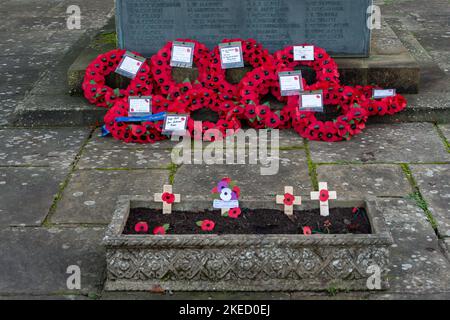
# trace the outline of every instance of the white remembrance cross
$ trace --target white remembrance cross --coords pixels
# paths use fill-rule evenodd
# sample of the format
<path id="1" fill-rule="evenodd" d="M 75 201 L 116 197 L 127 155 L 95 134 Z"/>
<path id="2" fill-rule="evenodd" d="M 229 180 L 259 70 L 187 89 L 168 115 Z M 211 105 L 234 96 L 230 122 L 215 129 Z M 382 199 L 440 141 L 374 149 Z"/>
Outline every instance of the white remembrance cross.
<path id="1" fill-rule="evenodd" d="M 163 214 L 171 214 L 172 210 L 172 204 L 170 203 L 165 202 L 162 197 L 164 193 L 167 193 L 172 194 L 172 185 L 164 185 L 163 189 L 163 193 L 155 193 L 154 196 L 154 201 L 157 202 L 162 202 L 163 204 Z M 174 194 L 174 203 L 179 203 L 180 201 L 180 194 Z"/>
<path id="2" fill-rule="evenodd" d="M 319 191 L 317 192 L 311 192 L 311 200 L 319 200 L 320 202 L 320 212 L 321 216 L 329 216 L 329 200 L 335 200 L 337 199 L 337 195 L 336 191 L 328 191 L 328 187 L 326 182 L 319 182 Z"/>
<path id="3" fill-rule="evenodd" d="M 294 200 L 292 205 L 289 205 L 284 203 L 285 195 L 276 195 L 276 203 L 279 204 L 284 204 L 284 213 L 289 216 L 293 216 L 293 211 L 294 205 L 301 205 L 301 196 L 294 196 L 294 190 L 292 186 L 285 186 L 284 190 L 285 194 L 289 194 L 293 196 Z"/>

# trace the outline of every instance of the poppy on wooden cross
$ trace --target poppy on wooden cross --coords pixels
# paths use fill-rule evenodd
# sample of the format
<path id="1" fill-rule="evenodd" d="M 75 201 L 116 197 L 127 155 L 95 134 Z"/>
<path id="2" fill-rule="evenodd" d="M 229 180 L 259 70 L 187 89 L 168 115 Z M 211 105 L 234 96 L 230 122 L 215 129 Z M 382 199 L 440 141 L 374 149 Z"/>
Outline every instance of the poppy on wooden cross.
<path id="1" fill-rule="evenodd" d="M 326 182 L 319 182 L 319 191 L 317 192 L 318 191 L 311 192 L 311 200 L 319 200 L 320 202 L 320 212 L 321 216 L 329 216 L 329 200 L 335 200 L 337 199 L 337 195 L 336 191 L 330 191 L 328 190 L 328 186 Z"/>
<path id="2" fill-rule="evenodd" d="M 181 200 L 180 194 L 173 194 L 172 191 L 172 185 L 164 185 L 163 189 L 163 193 L 155 193 L 154 196 L 154 201 L 157 202 L 162 202 L 163 204 L 163 214 L 171 214 L 172 212 L 172 204 L 175 203 L 179 203 Z"/>
<path id="3" fill-rule="evenodd" d="M 301 196 L 294 196 L 294 188 L 291 186 L 285 186 L 284 191 L 284 195 L 276 195 L 276 203 L 279 204 L 284 204 L 284 213 L 289 216 L 293 216 L 293 211 L 294 205 L 301 205 Z"/>

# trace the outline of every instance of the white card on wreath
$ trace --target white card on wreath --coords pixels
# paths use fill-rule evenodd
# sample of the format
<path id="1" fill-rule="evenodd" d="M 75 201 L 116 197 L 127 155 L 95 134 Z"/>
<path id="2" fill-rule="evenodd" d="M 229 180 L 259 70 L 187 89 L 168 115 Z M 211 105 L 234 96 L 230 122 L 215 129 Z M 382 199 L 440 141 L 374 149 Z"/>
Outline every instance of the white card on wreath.
<path id="1" fill-rule="evenodd" d="M 241 58 L 240 49 L 239 47 L 223 47 L 225 48 L 221 48 L 221 51 L 222 61 L 227 64 L 241 62 Z"/>
<path id="2" fill-rule="evenodd" d="M 187 42 L 180 42 L 174 41 L 172 47 L 170 66 L 175 67 L 192 68 L 193 60 L 194 55 L 195 43 Z"/>
<path id="3" fill-rule="evenodd" d="M 291 71 L 287 72 L 279 72 L 279 80 L 280 86 L 281 96 L 286 96 L 299 95 L 301 90 L 303 90 L 302 85 L 302 76 L 301 71 Z"/>
<path id="4" fill-rule="evenodd" d="M 244 66 L 243 54 L 242 49 L 242 42 L 229 42 L 227 43 L 223 43 L 219 44 L 220 56 L 222 69 L 240 68 Z"/>
<path id="5" fill-rule="evenodd" d="M 294 46 L 293 50 L 294 52 L 294 61 L 313 61 L 315 60 L 314 55 L 314 46 L 310 45 L 312 46 Z"/>
<path id="6" fill-rule="evenodd" d="M 392 97 L 396 95 L 396 89 L 373 89 L 373 98 L 376 99 L 384 98 L 388 97 Z"/>
<path id="7" fill-rule="evenodd" d="M 136 75 L 145 61 L 144 57 L 137 56 L 129 52 L 126 52 L 122 60 L 117 68 L 115 72 L 119 74 L 129 78 L 134 79 Z"/>
<path id="8" fill-rule="evenodd" d="M 152 97 L 150 96 L 143 97 L 135 96 L 137 97 L 131 96 L 129 98 L 129 114 L 130 116 L 143 115 L 148 115 L 152 114 L 152 107 L 151 105 L 152 101 Z"/>
<path id="9" fill-rule="evenodd" d="M 167 114 L 165 118 L 164 124 L 162 132 L 164 134 L 171 134 L 176 136 L 180 136 L 185 134 L 186 132 L 188 117 L 188 115 L 184 114 Z"/>
<path id="10" fill-rule="evenodd" d="M 300 105 L 300 111 L 311 111 L 322 112 L 323 110 L 323 92 L 320 90 L 316 90 L 318 91 L 313 91 L 305 93 L 301 93 L 300 96 L 299 107 Z"/>

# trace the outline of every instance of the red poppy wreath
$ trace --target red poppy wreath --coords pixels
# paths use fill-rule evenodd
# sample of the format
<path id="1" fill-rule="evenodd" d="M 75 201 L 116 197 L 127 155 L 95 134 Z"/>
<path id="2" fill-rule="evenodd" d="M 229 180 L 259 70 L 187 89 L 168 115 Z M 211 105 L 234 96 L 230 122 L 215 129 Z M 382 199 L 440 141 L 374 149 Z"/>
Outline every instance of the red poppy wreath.
<path id="1" fill-rule="evenodd" d="M 215 130 L 220 131 L 220 136 L 225 137 L 225 136 L 234 134 L 241 126 L 240 122 L 237 118 L 237 115 L 232 113 L 233 110 L 227 111 L 223 111 L 216 105 L 216 95 L 213 91 L 203 88 L 195 88 L 197 89 L 192 89 L 187 93 L 177 98 L 169 107 L 168 111 L 176 113 L 190 113 L 202 109 L 208 109 L 218 114 L 218 122 L 204 121 L 201 122 L 201 131 L 195 125 L 195 120 L 191 117 L 188 118 L 187 128 L 193 138 L 198 140 L 202 139 L 206 141 L 215 141 L 219 136 Z"/>
<path id="2" fill-rule="evenodd" d="M 294 61 L 294 46 L 289 46 L 274 53 L 274 62 L 276 67 L 284 66 L 290 69 L 293 69 L 299 66 L 305 66 L 313 69 L 316 76 L 316 82 L 305 86 L 305 90 L 314 90 L 326 87 L 330 84 L 340 84 L 338 66 L 332 57 L 322 48 L 314 46 L 314 60 L 306 61 Z M 280 89 L 278 85 L 271 88 L 272 93 L 277 99 L 281 99 Z M 312 46 L 307 44 L 300 45 L 301 46 Z"/>
<path id="3" fill-rule="evenodd" d="M 90 63 L 86 70 L 82 86 L 84 93 L 84 95 L 89 102 L 96 105 L 96 106 L 108 108 L 112 107 L 117 100 L 132 95 L 147 95 L 151 94 L 153 87 L 149 64 L 145 63 L 142 65 L 136 76 L 130 83 L 126 89 L 114 89 L 106 85 L 106 76 L 115 71 L 127 50 L 115 49 L 100 55 Z"/>
<path id="4" fill-rule="evenodd" d="M 237 100 L 240 84 L 234 84 L 227 81 L 226 76 L 226 70 L 222 68 L 220 56 L 219 46 L 216 46 L 211 54 L 210 67 L 206 70 L 207 72 L 204 77 L 205 79 L 206 87 L 212 89 L 219 94 L 220 99 L 225 100 Z M 263 48 L 263 46 L 252 39 L 245 40 L 239 39 L 224 39 L 221 43 L 241 42 L 244 62 L 252 66 L 253 68 L 257 68 L 267 63 L 272 64 L 273 58 L 268 51 L 269 50 Z"/>
<path id="5" fill-rule="evenodd" d="M 127 99 L 119 99 L 110 110 L 109 109 L 104 118 L 104 122 L 107 129 L 115 139 L 121 140 L 127 143 L 154 143 L 167 138 L 161 134 L 164 121 L 162 120 L 156 122 L 150 121 L 139 123 L 116 122 L 117 117 L 128 117 L 129 104 Z M 161 96 L 154 95 L 152 101 L 152 113 L 158 113 L 167 111 L 169 106 L 169 101 Z"/>
<path id="6" fill-rule="evenodd" d="M 152 72 L 157 88 L 158 93 L 165 95 L 178 93 L 182 94 L 187 90 L 186 83 L 177 83 L 172 76 L 172 68 L 170 65 L 173 42 L 168 42 L 165 46 L 156 53 L 151 59 Z M 203 82 L 203 77 L 206 73 L 206 70 L 209 64 L 210 54 L 209 49 L 204 45 L 198 41 L 186 39 L 178 39 L 177 41 L 195 43 L 194 50 L 193 61 L 199 71 L 199 75 L 196 81 Z"/>
<path id="7" fill-rule="evenodd" d="M 375 89 L 381 89 L 381 88 L 370 86 L 358 86 L 354 87 L 360 92 L 361 97 L 361 104 L 367 111 L 370 116 L 381 115 L 379 116 L 389 115 L 393 115 L 404 110 L 407 105 L 407 101 L 402 95 L 396 94 L 391 97 L 387 97 L 379 99 L 372 98 L 374 88 Z"/>
<path id="8" fill-rule="evenodd" d="M 310 140 L 333 142 L 344 140 L 348 140 L 353 136 L 360 133 L 364 129 L 368 118 L 368 114 L 366 110 L 358 104 L 357 93 L 356 89 L 349 87 L 337 87 L 327 89 L 324 98 L 324 105 L 337 104 L 337 108 L 342 114 L 332 121 L 321 121 L 316 118 L 315 112 L 300 111 L 299 106 L 299 96 L 292 96 L 288 98 L 288 105 L 293 114 L 292 123 L 295 131 L 301 136 Z"/>
<path id="9" fill-rule="evenodd" d="M 289 128 L 291 125 L 291 109 L 285 106 L 280 110 L 275 111 L 271 109 L 269 103 L 261 104 L 261 99 L 270 92 L 271 88 L 279 86 L 278 72 L 288 71 L 292 71 L 294 70 L 281 65 L 277 70 L 274 65 L 267 64 L 263 66 L 255 69 L 247 74 L 243 79 L 241 83 L 240 94 L 240 102 L 245 108 L 244 116 L 250 126 L 257 129 L 266 128 Z M 226 107 L 227 103 L 221 103 L 222 108 Z M 282 96 L 278 96 L 279 101 L 283 100 Z M 305 87 L 305 83 L 303 80 L 303 84 Z"/>

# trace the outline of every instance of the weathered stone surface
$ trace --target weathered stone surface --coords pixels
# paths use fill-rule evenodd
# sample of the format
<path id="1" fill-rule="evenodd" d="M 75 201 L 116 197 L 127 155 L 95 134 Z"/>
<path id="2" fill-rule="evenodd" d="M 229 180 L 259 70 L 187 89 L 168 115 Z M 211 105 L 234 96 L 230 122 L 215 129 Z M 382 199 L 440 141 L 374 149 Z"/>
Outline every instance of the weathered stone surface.
<path id="1" fill-rule="evenodd" d="M 338 192 L 338 199 L 363 199 L 368 196 L 399 197 L 405 197 L 411 193 L 412 189 L 400 166 L 392 165 L 384 165 L 379 164 L 375 165 L 322 165 L 317 168 L 318 177 L 319 181 L 324 181 L 328 182 L 329 187 Z"/>
<path id="2" fill-rule="evenodd" d="M 0 91 L 9 94 L 25 94 L 26 91 L 31 89 L 34 82 L 38 77 L 41 70 L 47 67 L 53 62 L 56 57 L 51 55 L 45 56 L 45 58 L 38 56 L 41 59 L 37 59 L 32 55 L 14 55 L 12 56 L 4 56 L 0 57 L 0 74 L 2 74 L 2 81 L 0 85 Z"/>
<path id="3" fill-rule="evenodd" d="M 171 164 L 171 150 L 157 149 L 153 149 L 151 145 L 140 146 L 142 147 L 138 149 L 130 148 L 132 149 L 107 149 L 94 147 L 85 149 L 81 158 L 78 164 L 78 169 L 109 168 L 129 168 L 133 169 L 138 168 L 165 169 Z"/>
<path id="4" fill-rule="evenodd" d="M 22 95 L 10 94 L 8 94 L 0 92 L 0 126 L 3 126 L 8 124 L 10 120 L 10 116 L 12 113 L 16 105 L 23 97 Z"/>
<path id="5" fill-rule="evenodd" d="M 439 127 L 440 129 L 443 133 L 448 143 L 450 143 L 450 124 L 445 124 L 447 125 L 440 125 Z"/>
<path id="6" fill-rule="evenodd" d="M 0 129 L 0 165 L 7 166 L 17 165 L 36 166 L 47 166 L 49 165 L 63 167 L 68 167 L 74 160 L 82 145 L 89 134 L 89 129 L 75 128 L 26 129 L 11 128 Z"/>
<path id="7" fill-rule="evenodd" d="M 390 283 L 391 287 L 389 293 L 410 293 L 417 294 L 449 292 L 450 270 L 450 264 L 443 255 L 440 250 L 437 237 L 429 222 L 427 220 L 424 213 L 413 201 L 404 199 L 386 199 L 377 201 L 382 211 L 389 229 L 394 239 L 394 244 L 391 248 L 391 262 Z"/>
<path id="8" fill-rule="evenodd" d="M 397 163 L 414 163 L 439 162 L 450 161 L 450 155 L 443 145 L 441 140 L 432 124 L 428 123 L 404 123 L 400 124 L 378 125 L 371 125 L 363 132 L 349 141 L 334 143 L 310 142 L 312 161 L 322 163 L 349 162 L 376 163 L 384 163 L 388 162 Z"/>
<path id="9" fill-rule="evenodd" d="M 39 226 L 44 220 L 47 215 L 62 182 L 68 171 L 54 168 L 0 168 L 0 227 L 15 225 Z"/>
<path id="10" fill-rule="evenodd" d="M 104 228 L 70 228 L 66 229 L 18 228 L 0 231 L 0 250 L 2 254 L 0 261 L 0 295 L 11 294 L 75 294 L 79 292 L 99 292 L 102 286 L 105 265 L 104 250 L 99 244 L 104 233 Z M 81 276 L 81 290 L 70 291 L 66 285 L 67 278 L 71 275 L 66 273 L 67 268 L 72 265 L 80 266 Z"/>
<path id="11" fill-rule="evenodd" d="M 423 196 L 428 203 L 428 207 L 438 224 L 438 232 L 443 237 L 450 237 L 450 165 L 412 165 L 411 168 L 413 175 Z"/>
<path id="12" fill-rule="evenodd" d="M 183 195 L 188 199 L 203 199 L 208 198 L 211 190 L 220 179 L 227 176 L 236 181 L 241 189 L 241 195 L 242 199 L 250 199 L 257 198 L 272 197 L 282 192 L 285 185 L 294 186 L 296 194 L 308 195 L 311 190 L 312 186 L 308 171 L 308 167 L 304 150 L 280 150 L 279 157 L 279 171 L 274 175 L 261 175 L 261 163 L 253 164 L 248 164 L 248 156 L 245 164 L 200 165 L 190 164 L 185 164 L 180 167 L 175 175 L 174 186 L 175 190 Z M 273 167 L 276 169 L 277 158 L 274 158 L 275 163 Z"/>
<path id="13" fill-rule="evenodd" d="M 162 186 L 168 183 L 169 171 L 165 170 L 121 170 L 117 171 L 109 170 L 79 170 L 74 173 L 68 185 L 65 189 L 61 200 L 58 202 L 55 213 L 50 221 L 58 224 L 95 223 L 105 224 L 109 223 L 119 195 L 142 195 L 153 196 L 153 194 L 162 190 Z"/>
<path id="14" fill-rule="evenodd" d="M 295 131 L 290 129 L 278 130 L 258 130 L 251 128 L 245 126 L 244 128 L 235 135 L 226 137 L 225 140 L 216 141 L 212 143 L 207 141 L 192 141 L 192 149 L 201 149 L 210 148 L 214 145 L 218 147 L 223 146 L 224 150 L 229 146 L 230 149 L 233 146 L 235 150 L 242 149 L 251 149 L 255 150 L 261 148 L 267 148 L 268 150 L 275 149 L 282 149 L 287 150 L 304 148 L 304 139 L 298 135 Z M 244 135 L 239 138 L 241 134 L 245 134 L 245 143 L 242 143 L 241 139 L 243 139 Z"/>

